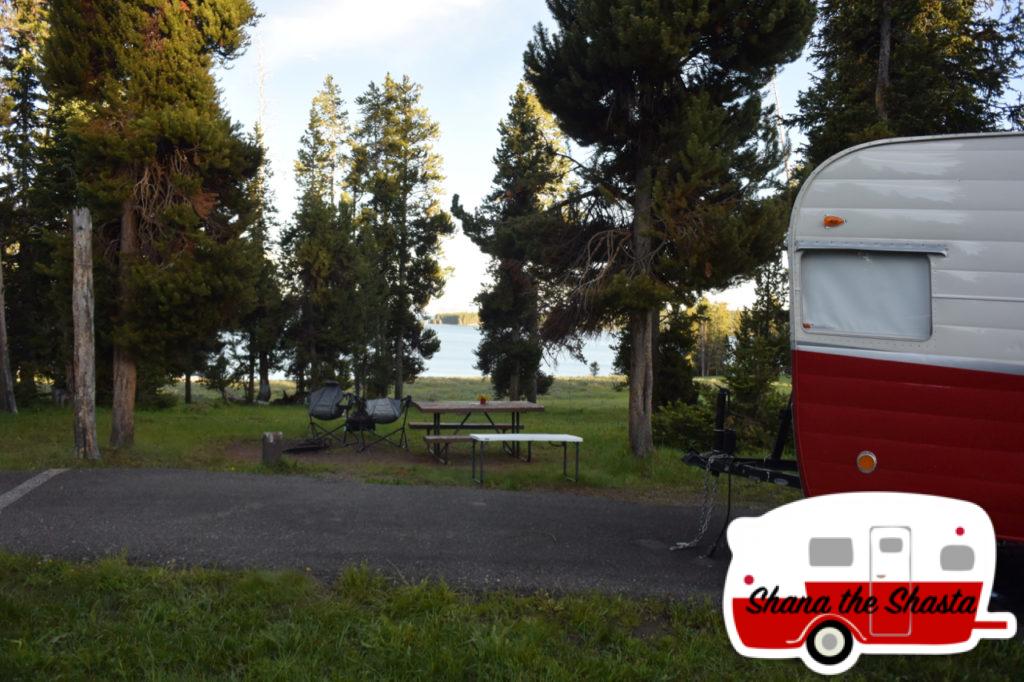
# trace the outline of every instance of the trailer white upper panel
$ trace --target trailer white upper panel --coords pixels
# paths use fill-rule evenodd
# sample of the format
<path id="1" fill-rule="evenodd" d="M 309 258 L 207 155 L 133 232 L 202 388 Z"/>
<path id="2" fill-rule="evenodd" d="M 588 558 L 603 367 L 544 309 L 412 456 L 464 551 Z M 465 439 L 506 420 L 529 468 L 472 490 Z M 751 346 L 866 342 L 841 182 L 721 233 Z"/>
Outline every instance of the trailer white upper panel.
<path id="1" fill-rule="evenodd" d="M 790 228 L 790 256 L 793 290 L 793 332 L 795 349 L 1024 375 L 1024 135 L 1011 133 L 889 140 L 853 148 L 825 162 L 807 181 L 797 200 Z"/>

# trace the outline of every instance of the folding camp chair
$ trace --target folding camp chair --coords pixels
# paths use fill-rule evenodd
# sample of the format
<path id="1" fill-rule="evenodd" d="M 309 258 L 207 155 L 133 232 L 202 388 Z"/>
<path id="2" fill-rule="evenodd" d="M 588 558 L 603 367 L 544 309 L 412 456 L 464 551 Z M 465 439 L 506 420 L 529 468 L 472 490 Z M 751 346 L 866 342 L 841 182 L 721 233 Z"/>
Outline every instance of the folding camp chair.
<path id="1" fill-rule="evenodd" d="M 357 398 L 354 411 L 348 416 L 345 426 L 346 434 L 354 433 L 361 443 L 361 452 L 374 444 L 384 441 L 405 449 L 409 448 L 406 428 L 409 407 L 412 401 L 411 396 L 401 399 L 385 398 L 366 400 Z M 376 426 L 397 424 L 400 420 L 401 426 L 384 434 L 377 434 Z M 368 443 L 366 436 L 367 432 L 373 435 Z M 396 443 L 392 437 L 400 434 Z"/>
<path id="2" fill-rule="evenodd" d="M 355 399 L 353 395 L 344 392 L 338 382 L 326 382 L 323 386 L 310 395 L 308 410 L 310 425 L 310 439 L 325 446 L 330 440 L 344 445 L 348 444 L 343 436 L 347 435 L 344 423 L 332 428 L 322 425 L 321 422 L 332 422 L 346 416 L 350 410 Z"/>

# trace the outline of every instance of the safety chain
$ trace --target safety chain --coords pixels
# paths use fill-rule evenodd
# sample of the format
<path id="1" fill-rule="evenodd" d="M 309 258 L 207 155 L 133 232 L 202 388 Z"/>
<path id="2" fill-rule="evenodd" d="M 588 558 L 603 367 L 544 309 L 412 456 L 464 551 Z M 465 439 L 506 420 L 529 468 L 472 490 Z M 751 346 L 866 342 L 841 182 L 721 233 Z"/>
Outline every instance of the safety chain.
<path id="1" fill-rule="evenodd" d="M 676 543 L 669 550 L 674 551 L 693 548 L 702 542 L 707 533 L 714 510 L 720 476 L 712 476 L 712 463 L 718 460 L 732 457 L 732 455 L 721 453 L 708 456 L 704 481 L 704 496 L 701 507 L 701 520 L 696 536 L 689 541 Z"/>

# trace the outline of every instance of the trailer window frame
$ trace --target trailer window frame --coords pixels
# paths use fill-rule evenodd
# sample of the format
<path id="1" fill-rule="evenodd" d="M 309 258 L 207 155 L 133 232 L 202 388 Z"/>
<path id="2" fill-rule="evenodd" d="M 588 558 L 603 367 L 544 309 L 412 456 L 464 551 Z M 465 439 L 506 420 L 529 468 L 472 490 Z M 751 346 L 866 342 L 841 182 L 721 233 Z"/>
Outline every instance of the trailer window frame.
<path id="1" fill-rule="evenodd" d="M 799 287 L 800 333 L 819 336 L 830 336 L 910 343 L 926 343 L 934 337 L 935 311 L 933 289 L 933 264 L 931 256 L 940 253 L 930 248 L 910 249 L 899 248 L 885 249 L 875 246 L 867 248 L 841 242 L 830 248 L 824 248 L 818 245 L 809 245 L 798 249 L 799 265 Z M 808 278 L 807 259 L 813 260 L 824 256 L 844 256 L 859 259 L 900 259 L 906 262 L 913 260 L 923 276 L 918 283 L 918 292 L 921 305 L 916 316 L 923 319 L 927 312 L 927 329 L 918 334 L 887 333 L 883 330 L 864 331 L 842 327 L 814 327 L 814 319 L 822 315 L 835 315 L 822 304 L 822 310 L 816 311 L 809 308 L 809 298 L 814 301 L 812 292 L 818 293 L 818 288 Z M 839 286 L 833 290 L 833 296 L 843 288 Z M 908 268 L 904 275 L 912 274 L 912 268 Z M 866 283 L 864 290 L 870 289 L 871 285 Z M 874 282 L 866 277 L 865 282 Z M 856 312 L 863 315 L 863 310 Z M 864 315 L 864 319 L 871 319 Z"/>

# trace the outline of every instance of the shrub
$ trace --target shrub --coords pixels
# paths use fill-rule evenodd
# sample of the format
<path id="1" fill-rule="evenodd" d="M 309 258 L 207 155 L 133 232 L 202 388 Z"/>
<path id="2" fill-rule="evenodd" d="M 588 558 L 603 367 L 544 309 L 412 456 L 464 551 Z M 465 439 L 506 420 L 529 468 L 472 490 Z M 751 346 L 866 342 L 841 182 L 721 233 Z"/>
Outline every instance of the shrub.
<path id="1" fill-rule="evenodd" d="M 659 409 L 652 418 L 654 438 L 658 444 L 676 448 L 686 451 L 694 450 L 700 452 L 710 450 L 712 445 L 714 428 L 714 403 L 703 396 L 695 403 L 673 402 Z"/>
<path id="2" fill-rule="evenodd" d="M 137 407 L 142 410 L 161 410 L 173 408 L 178 404 L 178 398 L 174 394 L 162 391 L 154 392 L 140 392 L 137 401 Z"/>
<path id="3" fill-rule="evenodd" d="M 777 391 L 773 388 L 765 393 L 753 414 L 733 413 L 730 426 L 736 430 L 738 448 L 746 454 L 766 454 L 774 445 L 779 426 L 779 414 L 786 407 L 788 400 L 788 393 Z"/>
<path id="4" fill-rule="evenodd" d="M 537 390 L 538 395 L 547 395 L 549 392 L 555 380 L 555 375 L 547 374 L 542 371 L 538 371 Z"/>

